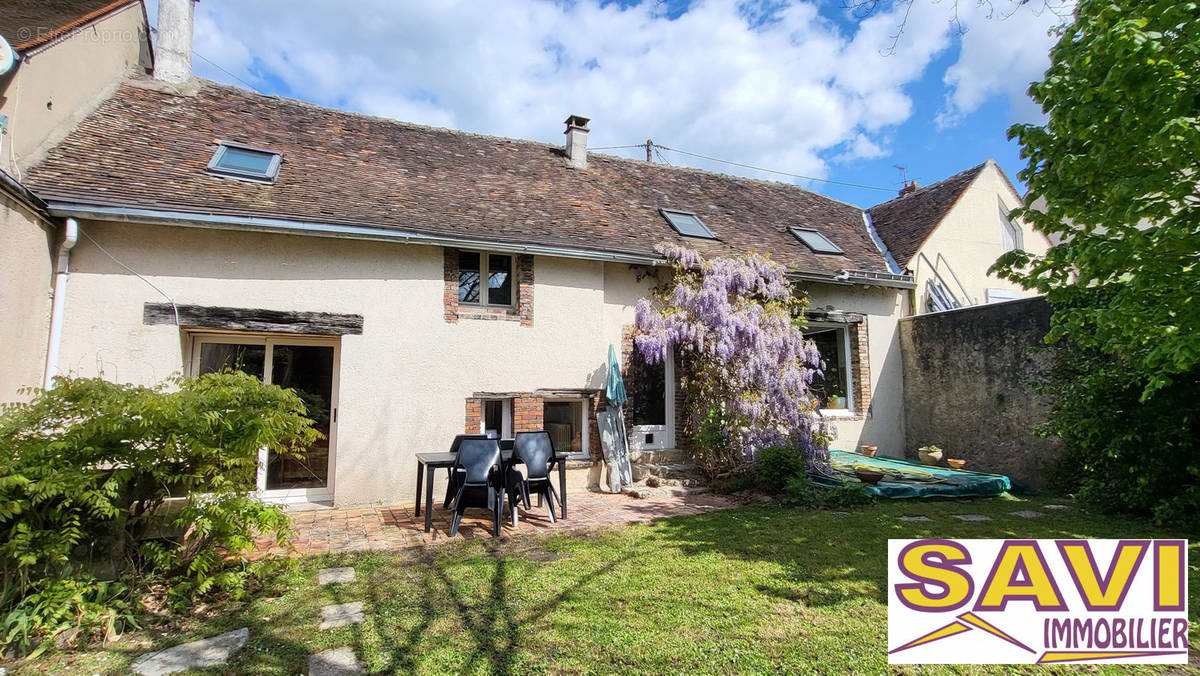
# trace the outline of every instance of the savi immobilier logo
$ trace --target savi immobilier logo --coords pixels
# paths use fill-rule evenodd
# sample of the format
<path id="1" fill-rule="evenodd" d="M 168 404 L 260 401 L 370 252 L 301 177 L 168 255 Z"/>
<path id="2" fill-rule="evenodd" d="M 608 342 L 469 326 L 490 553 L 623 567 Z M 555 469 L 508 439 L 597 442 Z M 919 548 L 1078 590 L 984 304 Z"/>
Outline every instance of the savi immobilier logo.
<path id="1" fill-rule="evenodd" d="M 889 664 L 936 663 L 989 664 L 1011 663 L 1187 663 L 1187 542 L 1183 540 L 924 540 L 889 540 L 888 611 Z"/>

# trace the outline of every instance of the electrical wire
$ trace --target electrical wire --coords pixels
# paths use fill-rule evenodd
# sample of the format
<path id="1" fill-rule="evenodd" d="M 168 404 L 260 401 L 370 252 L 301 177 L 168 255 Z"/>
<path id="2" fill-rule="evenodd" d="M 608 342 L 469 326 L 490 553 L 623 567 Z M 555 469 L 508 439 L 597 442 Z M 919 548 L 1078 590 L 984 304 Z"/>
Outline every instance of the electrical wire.
<path id="1" fill-rule="evenodd" d="M 875 186 L 827 179 L 771 169 L 723 159 L 654 144 L 655 148 L 703 159 L 728 164 L 734 166 L 807 180 L 843 186 L 889 192 L 894 193 L 896 188 Z"/>
<path id="2" fill-rule="evenodd" d="M 139 273 L 118 259 L 93 238 L 80 226 L 78 231 L 101 251 L 118 265 L 141 280 L 156 291 L 170 302 L 174 312 L 176 326 L 181 328 L 181 324 L 177 306 L 173 298 L 167 294 L 161 289 Z"/>

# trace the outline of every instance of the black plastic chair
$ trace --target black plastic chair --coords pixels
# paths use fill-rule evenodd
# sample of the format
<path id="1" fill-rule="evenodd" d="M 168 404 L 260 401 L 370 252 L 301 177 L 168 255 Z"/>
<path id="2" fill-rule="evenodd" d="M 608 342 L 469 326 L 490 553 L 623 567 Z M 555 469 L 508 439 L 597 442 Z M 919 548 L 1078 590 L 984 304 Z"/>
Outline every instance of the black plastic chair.
<path id="1" fill-rule="evenodd" d="M 515 503 L 518 497 L 526 510 L 531 509 L 530 496 L 534 494 L 538 495 L 540 505 L 544 498 L 548 508 L 548 513 L 551 523 L 555 522 L 555 504 L 559 499 L 550 476 L 556 464 L 555 452 L 550 435 L 544 431 L 518 433 L 515 438 L 512 462 L 507 470 L 506 490 L 509 494 L 510 503 Z M 526 466 L 524 475 L 515 466 L 518 461 Z M 516 511 L 514 508 L 513 525 L 517 525 Z"/>
<path id="2" fill-rule="evenodd" d="M 449 535 L 453 537 L 457 534 L 463 513 L 469 507 L 487 508 L 493 510 L 493 535 L 499 536 L 503 514 L 504 489 L 502 456 L 497 439 L 466 439 L 461 442 L 454 464 L 451 469 L 454 477 L 455 493 L 452 506 L 453 513 Z"/>
<path id="3" fill-rule="evenodd" d="M 488 434 L 462 434 L 456 435 L 450 447 L 448 453 L 457 454 L 463 441 L 468 440 L 479 440 L 495 438 Z M 447 468 L 448 474 L 448 480 L 446 492 L 443 503 L 443 508 L 449 508 L 456 490 L 453 468 Z"/>

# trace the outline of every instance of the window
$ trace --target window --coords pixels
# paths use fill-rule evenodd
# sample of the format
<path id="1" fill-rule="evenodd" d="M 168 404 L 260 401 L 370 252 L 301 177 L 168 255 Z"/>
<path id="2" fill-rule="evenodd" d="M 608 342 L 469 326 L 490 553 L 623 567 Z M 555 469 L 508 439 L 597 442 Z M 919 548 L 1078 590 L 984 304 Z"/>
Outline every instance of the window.
<path id="1" fill-rule="evenodd" d="M 690 237 L 716 239 L 715 234 L 694 213 L 663 209 L 659 209 L 662 214 L 679 234 Z"/>
<path id="2" fill-rule="evenodd" d="M 1016 290 L 1000 289 L 988 288 L 985 292 L 986 303 L 990 303 L 1001 302 L 1020 299 L 1022 297 L 1020 291 Z"/>
<path id="3" fill-rule="evenodd" d="M 492 254 L 468 251 L 459 251 L 458 301 L 463 304 L 510 307 L 513 299 L 512 284 L 513 259 L 512 255 Z M 485 278 L 486 284 L 481 283 Z"/>
<path id="4" fill-rule="evenodd" d="M 234 177 L 269 182 L 273 182 L 277 176 L 281 160 L 281 153 L 229 143 L 220 143 L 207 167 L 208 172 Z"/>
<path id="5" fill-rule="evenodd" d="M 493 433 L 499 438 L 512 438 L 513 432 L 512 399 L 493 399 L 482 401 L 482 416 L 480 433 Z"/>
<path id="6" fill-rule="evenodd" d="M 818 399 L 820 408 L 829 411 L 851 411 L 853 407 L 852 392 L 850 381 L 849 342 L 847 328 L 816 325 L 810 325 L 806 337 L 815 343 L 824 366 L 824 373 L 814 377 L 811 388 L 814 394 Z"/>
<path id="7" fill-rule="evenodd" d="M 1023 248 L 1023 235 L 1020 227 L 1013 223 L 1008 217 L 1009 211 L 1002 202 L 997 198 L 1001 228 L 1001 232 L 1002 242 L 1005 252 Z"/>
<path id="8" fill-rule="evenodd" d="M 588 449 L 585 432 L 587 419 L 583 400 L 550 400 L 543 403 L 543 427 L 551 437 L 552 445 L 557 452 L 585 453 Z"/>
<path id="9" fill-rule="evenodd" d="M 789 230 L 796 238 L 807 246 L 815 253 L 828 254 L 844 254 L 843 250 L 822 234 L 816 230 L 794 227 Z"/>

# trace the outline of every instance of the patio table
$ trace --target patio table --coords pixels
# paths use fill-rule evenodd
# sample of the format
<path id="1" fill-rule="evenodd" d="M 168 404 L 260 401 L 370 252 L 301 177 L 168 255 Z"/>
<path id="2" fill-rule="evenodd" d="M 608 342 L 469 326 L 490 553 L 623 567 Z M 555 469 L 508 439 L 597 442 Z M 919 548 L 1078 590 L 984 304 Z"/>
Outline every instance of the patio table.
<path id="1" fill-rule="evenodd" d="M 457 454 L 446 452 L 416 453 L 417 465 L 417 480 L 415 516 L 422 515 L 422 491 L 424 491 L 424 512 L 425 516 L 424 529 L 426 533 L 430 532 L 432 527 L 433 486 L 435 472 L 439 469 L 452 467 Z M 556 452 L 554 456 L 557 465 L 559 478 L 559 500 L 561 504 L 561 514 L 563 519 L 567 518 L 566 464 L 569 454 L 564 452 Z M 502 450 L 503 461 L 506 466 L 513 461 L 513 450 Z M 516 462 L 520 462 L 519 457 Z"/>

